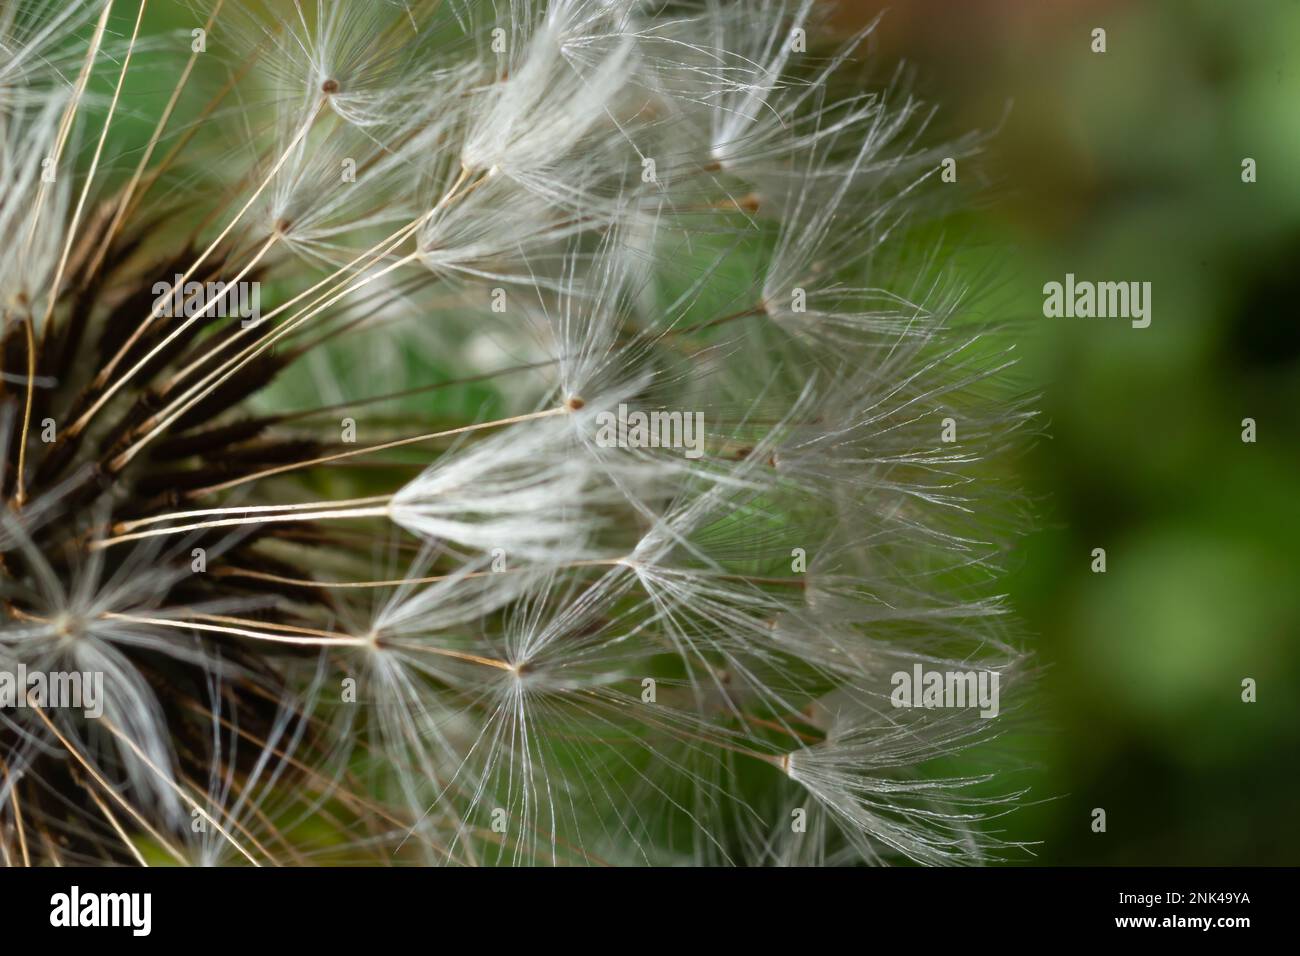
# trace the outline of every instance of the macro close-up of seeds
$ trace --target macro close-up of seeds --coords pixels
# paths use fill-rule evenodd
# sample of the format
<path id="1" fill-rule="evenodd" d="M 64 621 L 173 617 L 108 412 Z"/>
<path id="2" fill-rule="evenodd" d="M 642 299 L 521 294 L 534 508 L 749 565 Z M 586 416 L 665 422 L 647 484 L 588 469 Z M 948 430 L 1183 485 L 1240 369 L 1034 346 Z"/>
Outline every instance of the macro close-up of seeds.
<path id="1" fill-rule="evenodd" d="M 0 76 L 4 236 L 4 663 L 83 682 L 81 710 L 22 699 L 3 716 L 3 851 L 9 863 L 715 863 L 974 862 L 1005 849 L 983 822 L 1007 811 L 1016 787 L 941 771 L 944 757 L 984 742 L 1011 713 L 1024 660 L 989 583 L 999 550 L 1019 525 L 1015 493 L 979 472 L 1030 420 L 1025 400 L 995 385 L 1012 360 L 994 331 L 964 320 L 962 286 L 905 231 L 931 213 L 943 158 L 968 155 L 979 143 L 928 144 L 925 108 L 888 74 L 878 92 L 859 91 L 861 34 L 828 45 L 810 3 L 515 2 L 503 28 L 487 4 L 212 4 L 185 43 L 112 30 L 114 3 L 6 3 Z M 890 674 L 915 668 L 966 673 L 954 686 L 984 710 L 892 707 Z M 144 143 L 110 153 L 108 135 L 125 122 L 154 124 Z M 120 94 L 138 71 L 158 104 Z"/>
<path id="2" fill-rule="evenodd" d="M 1012 164 L 1052 114 L 1029 54 L 983 52 L 1046 21 L 990 1 L 989 24 L 847 2 L 812 0 L 0 0 L 0 600 L 0 857 L 7 866 L 910 866 L 1187 861 L 1167 849 L 1114 849 L 1138 824 L 1107 783 L 1125 771 L 1124 694 L 1108 715 L 1087 677 L 1125 653 L 1097 637 L 1157 590 L 1099 591 L 1146 564 L 1123 492 L 1072 492 L 1089 426 L 1071 413 L 1099 394 L 1075 389 L 1089 352 L 1042 342 L 1164 341 L 1179 296 L 1154 268 L 1087 270 L 1092 259 L 998 253 L 1008 245 L 1064 250 L 1079 235 L 1102 245 L 1106 159 Z M 1059 13 L 1080 63 L 1125 62 L 1119 1 L 1093 31 L 1086 2 Z M 1224 662 L 1218 695 L 1251 706 L 1266 656 Z M 1024 155 L 1058 155 L 1091 117 L 1079 111 Z M 1213 422 L 1238 447 L 1236 419 L 1270 412 L 1259 396 Z M 1070 204 L 1066 176 L 1096 176 L 1093 197 Z M 1202 688 L 1192 662 L 1168 680 Z"/>

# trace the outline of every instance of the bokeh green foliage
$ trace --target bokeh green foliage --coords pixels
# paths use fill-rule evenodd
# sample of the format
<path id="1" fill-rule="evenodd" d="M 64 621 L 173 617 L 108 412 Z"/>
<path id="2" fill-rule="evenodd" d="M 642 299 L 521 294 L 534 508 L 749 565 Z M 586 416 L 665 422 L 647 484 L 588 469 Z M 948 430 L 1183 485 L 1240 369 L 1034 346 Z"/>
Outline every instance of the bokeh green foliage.
<path id="1" fill-rule="evenodd" d="M 978 310 L 1016 323 L 1024 379 L 1039 391 L 1043 439 L 1008 466 L 1038 502 L 1039 525 L 1012 559 L 1007 587 L 1044 668 L 1038 702 L 1044 725 L 1015 744 L 1039 766 L 1031 782 L 1043 801 L 1002 822 L 1020 839 L 1039 840 L 1037 862 L 1135 864 L 1279 864 L 1296 862 L 1300 660 L 1300 327 L 1295 318 L 1300 297 L 1300 80 L 1293 39 L 1300 34 L 1300 5 L 1282 0 L 1028 4 L 984 1 L 965 4 L 919 2 L 887 12 L 877 35 L 878 52 L 912 59 L 922 93 L 941 107 L 941 129 L 997 128 L 979 162 L 962 171 L 988 185 L 980 201 L 954 218 L 955 260 L 971 275 L 993 271 Z M 1120 320 L 1044 318 L 1042 285 L 1069 272 L 1081 279 L 1152 282 L 1153 323 L 1141 331 Z M 880 3 L 844 3 L 844 22 L 874 15 Z M 1249 676 L 1258 684 L 1258 703 L 1242 703 L 1240 681 Z M 1107 573 L 1091 573 L 1091 550 L 1106 548 Z M 1091 30 L 1107 30 L 1107 52 L 1091 52 Z M 1094 807 L 1107 810 L 1107 833 L 1090 830 Z M 1241 421 L 1256 419 L 1258 442 L 1243 444 Z M 1242 183 L 1242 160 L 1257 163 L 1258 182 Z"/>

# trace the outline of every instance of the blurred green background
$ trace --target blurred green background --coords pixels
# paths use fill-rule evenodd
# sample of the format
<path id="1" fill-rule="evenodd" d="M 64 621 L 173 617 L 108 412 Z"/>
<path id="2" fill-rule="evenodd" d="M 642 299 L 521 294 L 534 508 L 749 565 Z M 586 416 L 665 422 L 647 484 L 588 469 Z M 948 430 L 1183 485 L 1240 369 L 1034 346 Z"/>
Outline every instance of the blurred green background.
<path id="1" fill-rule="evenodd" d="M 838 0 L 836 17 L 847 30 L 885 13 L 868 45 L 886 63 L 903 58 L 915 68 L 915 92 L 939 107 L 938 128 L 947 133 L 995 130 L 978 164 L 976 202 L 954 217 L 956 254 L 965 273 L 993 272 L 978 308 L 988 317 L 1015 321 L 1025 383 L 1041 393 L 1043 439 L 1012 464 L 1036 502 L 1041 522 L 1012 558 L 1008 589 L 1044 669 L 1037 712 L 1044 726 L 1016 746 L 1035 767 L 1025 780 L 1043 800 L 1001 822 L 1010 837 L 1039 842 L 1034 862 L 1057 864 L 1295 864 L 1300 858 L 1300 706 L 1300 559 L 1300 325 L 1300 4 L 1291 0 L 1100 2 L 1085 0 Z M 1152 282 L 1153 322 L 1144 330 L 1120 320 L 1042 317 L 1043 283 L 1079 279 Z M 1092 549 L 1106 549 L 1107 573 L 1091 573 Z M 1242 442 L 1242 418 L 1257 421 L 1257 442 Z M 1257 681 L 1257 703 L 1242 702 L 1242 679 Z M 1106 53 L 1091 51 L 1094 28 L 1106 30 Z M 1257 182 L 1242 182 L 1244 158 L 1257 162 Z M 1093 833 L 1091 812 L 1107 812 L 1106 833 Z"/>

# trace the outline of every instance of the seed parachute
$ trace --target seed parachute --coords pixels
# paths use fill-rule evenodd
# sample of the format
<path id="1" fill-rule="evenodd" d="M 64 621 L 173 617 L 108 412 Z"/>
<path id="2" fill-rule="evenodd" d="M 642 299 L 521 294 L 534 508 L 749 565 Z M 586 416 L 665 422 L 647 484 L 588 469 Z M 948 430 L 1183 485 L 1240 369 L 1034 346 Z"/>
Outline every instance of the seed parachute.
<path id="1" fill-rule="evenodd" d="M 28 699 L 0 709 L 0 851 L 6 864 L 968 864 L 1011 852 L 996 824 L 1021 796 L 1011 777 L 969 769 L 1015 719 L 1029 667 L 995 586 L 999 563 L 1025 522 L 1025 505 L 996 465 L 1030 428 L 1032 399 L 1015 384 L 1007 338 L 976 316 L 930 227 L 958 194 L 938 176 L 945 162 L 978 163 L 980 137 L 932 144 L 928 111 L 866 53 L 866 34 L 834 37 L 809 0 L 213 1 L 154 9 L 159 0 L 4 0 L 0 5 L 0 357 L 0 672 L 98 674 L 98 715 Z M 895 707 L 892 673 L 969 672 L 1001 693 L 1000 707 Z M 666 426 L 645 442 L 608 423 L 633 418 Z"/>

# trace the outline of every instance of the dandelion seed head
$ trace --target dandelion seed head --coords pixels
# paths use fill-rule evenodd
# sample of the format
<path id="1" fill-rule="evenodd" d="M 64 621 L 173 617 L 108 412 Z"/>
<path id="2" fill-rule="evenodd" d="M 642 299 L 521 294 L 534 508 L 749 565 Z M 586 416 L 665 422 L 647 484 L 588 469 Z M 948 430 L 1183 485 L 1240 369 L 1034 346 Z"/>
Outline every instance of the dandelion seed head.
<path id="1" fill-rule="evenodd" d="M 198 5 L 211 46 L 120 32 L 102 0 L 24 1 L 0 8 L 0 234 L 0 359 L 0 667 L 99 674 L 106 688 L 99 718 L 59 705 L 0 712 L 0 848 L 8 859 L 60 864 L 611 864 L 972 863 L 1010 852 L 991 824 L 1022 796 L 993 773 L 943 770 L 946 762 L 994 746 L 1029 676 L 1018 630 L 992 585 L 1026 509 L 985 467 L 1029 427 L 1032 398 L 1006 398 L 1011 352 L 967 315 L 971 291 L 907 230 L 941 205 L 928 198 L 938 157 L 977 151 L 979 138 L 934 145 L 924 108 L 894 79 L 839 93 L 866 54 L 863 36 L 830 42 L 812 0 L 549 0 Z M 997 714 L 893 706 L 890 677 L 913 667 L 995 673 L 1008 698 Z M 164 107 L 116 93 L 142 68 L 174 85 Z M 119 145 L 126 115 L 150 129 L 145 144 Z M 961 419 L 959 445 L 938 436 L 945 415 Z M 233 306 L 256 289 L 257 315 Z"/>

